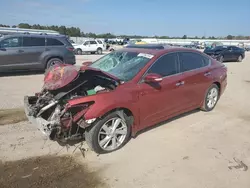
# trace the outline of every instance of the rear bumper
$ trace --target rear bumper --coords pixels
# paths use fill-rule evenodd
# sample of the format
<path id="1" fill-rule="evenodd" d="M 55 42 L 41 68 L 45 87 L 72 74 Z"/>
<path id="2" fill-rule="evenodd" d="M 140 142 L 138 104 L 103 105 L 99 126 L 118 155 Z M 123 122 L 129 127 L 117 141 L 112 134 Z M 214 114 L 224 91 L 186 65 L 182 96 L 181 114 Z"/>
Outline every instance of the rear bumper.
<path id="1" fill-rule="evenodd" d="M 76 64 L 76 60 L 75 56 L 71 56 L 73 57 L 68 57 L 64 58 L 64 63 L 67 64 L 75 65 Z"/>
<path id="2" fill-rule="evenodd" d="M 31 123 L 37 127 L 43 134 L 46 138 L 49 138 L 49 136 L 51 132 L 52 131 L 48 130 L 48 127 L 50 123 L 46 120 L 40 117 L 35 117 L 32 115 L 31 115 L 32 113 L 31 104 L 32 106 L 31 101 L 37 100 L 35 99 L 38 97 L 32 96 L 24 96 L 24 107 L 25 113 L 30 123 Z"/>

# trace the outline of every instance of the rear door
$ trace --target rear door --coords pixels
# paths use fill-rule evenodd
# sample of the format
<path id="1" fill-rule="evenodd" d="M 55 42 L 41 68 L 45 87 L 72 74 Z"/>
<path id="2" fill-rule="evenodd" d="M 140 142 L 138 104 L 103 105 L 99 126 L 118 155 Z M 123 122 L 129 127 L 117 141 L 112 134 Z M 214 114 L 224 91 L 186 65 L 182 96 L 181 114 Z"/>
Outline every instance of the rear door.
<path id="1" fill-rule="evenodd" d="M 241 49 L 237 47 L 233 46 L 231 47 L 232 49 L 232 60 L 237 60 L 238 58 L 241 54 Z"/>
<path id="2" fill-rule="evenodd" d="M 20 68 L 22 61 L 21 57 L 22 55 L 22 38 L 21 36 L 19 37 L 11 37 L 4 39 L 0 42 L 0 71 L 2 71 L 16 69 Z"/>
<path id="3" fill-rule="evenodd" d="M 190 108 L 199 107 L 204 98 L 206 91 L 210 85 L 211 85 L 213 80 L 213 76 L 211 72 L 210 71 L 211 60 L 207 57 L 197 52 L 179 52 L 180 68 L 180 73 L 181 71 L 183 77 L 182 79 L 184 83 L 183 87 L 182 88 L 183 96 L 185 97 L 183 100 L 183 110 L 190 109 Z"/>
<path id="4" fill-rule="evenodd" d="M 90 49 L 92 52 L 97 51 L 98 45 L 98 44 L 95 40 L 91 40 L 90 43 Z"/>
<path id="5" fill-rule="evenodd" d="M 41 68 L 41 56 L 42 54 L 45 50 L 45 37 L 43 36 L 39 37 L 31 36 L 24 36 L 23 39 L 23 49 L 22 58 L 25 65 L 25 67 L 32 69 Z"/>
<path id="6" fill-rule="evenodd" d="M 225 61 L 229 61 L 233 59 L 234 59 L 234 55 L 233 48 L 230 46 L 228 46 L 225 50 L 223 54 L 224 58 Z"/>

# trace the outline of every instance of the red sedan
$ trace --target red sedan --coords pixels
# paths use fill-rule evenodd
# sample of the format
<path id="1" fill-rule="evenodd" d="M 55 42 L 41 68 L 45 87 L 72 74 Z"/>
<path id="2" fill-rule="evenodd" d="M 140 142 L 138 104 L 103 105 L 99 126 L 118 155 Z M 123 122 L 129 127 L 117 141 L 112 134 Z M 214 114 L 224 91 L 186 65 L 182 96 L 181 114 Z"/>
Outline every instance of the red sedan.
<path id="1" fill-rule="evenodd" d="M 86 62 L 79 70 L 73 66 L 62 66 L 51 69 L 46 73 L 44 86 L 41 92 L 33 96 L 25 96 L 25 108 L 27 116 L 34 124 L 38 125 L 39 129 L 52 140 L 60 141 L 60 143 L 65 143 L 71 140 L 75 140 L 85 138 L 89 146 L 97 153 L 106 153 L 111 152 L 120 148 L 126 144 L 130 137 L 135 135 L 138 131 L 183 113 L 199 108 L 205 111 L 212 111 L 220 97 L 223 93 L 227 84 L 227 69 L 224 65 L 205 54 L 196 50 L 181 48 L 173 48 L 156 50 L 152 49 L 147 49 L 125 48 L 120 50 L 110 53 L 92 63 Z"/>

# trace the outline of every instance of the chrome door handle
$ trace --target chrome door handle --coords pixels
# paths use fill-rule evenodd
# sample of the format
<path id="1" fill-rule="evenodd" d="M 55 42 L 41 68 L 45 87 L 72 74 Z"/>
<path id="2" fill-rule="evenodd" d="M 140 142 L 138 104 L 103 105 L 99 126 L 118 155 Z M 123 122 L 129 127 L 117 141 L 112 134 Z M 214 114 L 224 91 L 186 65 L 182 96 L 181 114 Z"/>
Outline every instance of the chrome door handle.
<path id="1" fill-rule="evenodd" d="M 211 72 L 207 72 L 203 75 L 206 76 L 212 75 L 211 74 Z"/>
<path id="2" fill-rule="evenodd" d="M 180 86 L 185 84 L 185 81 L 179 81 L 181 82 L 177 82 L 176 85 L 176 86 Z"/>

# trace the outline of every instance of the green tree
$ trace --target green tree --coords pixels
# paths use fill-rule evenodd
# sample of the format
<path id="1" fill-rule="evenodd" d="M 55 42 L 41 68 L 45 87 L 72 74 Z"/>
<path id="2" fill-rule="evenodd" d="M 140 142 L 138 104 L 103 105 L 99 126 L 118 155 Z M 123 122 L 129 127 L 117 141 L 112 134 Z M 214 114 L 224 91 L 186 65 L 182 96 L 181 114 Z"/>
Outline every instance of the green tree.
<path id="1" fill-rule="evenodd" d="M 31 29 L 31 26 L 27 23 L 21 23 L 17 26 L 20 28 L 29 29 Z"/>
<path id="2" fill-rule="evenodd" d="M 233 36 L 232 35 L 228 35 L 226 38 L 229 40 L 232 40 L 233 38 Z"/>

